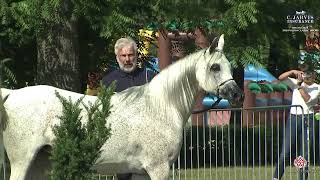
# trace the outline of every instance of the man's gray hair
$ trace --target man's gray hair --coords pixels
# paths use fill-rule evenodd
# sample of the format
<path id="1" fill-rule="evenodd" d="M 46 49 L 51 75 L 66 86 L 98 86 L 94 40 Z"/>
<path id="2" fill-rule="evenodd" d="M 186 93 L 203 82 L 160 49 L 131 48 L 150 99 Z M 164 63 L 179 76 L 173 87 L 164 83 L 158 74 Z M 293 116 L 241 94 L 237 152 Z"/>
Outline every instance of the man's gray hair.
<path id="1" fill-rule="evenodd" d="M 137 52 L 137 45 L 135 41 L 131 38 L 129 37 L 125 37 L 127 38 L 121 38 L 116 41 L 114 49 L 116 51 L 114 51 L 116 55 L 118 54 L 119 50 L 123 48 L 124 47 L 128 46 L 132 46 L 135 52 Z"/>

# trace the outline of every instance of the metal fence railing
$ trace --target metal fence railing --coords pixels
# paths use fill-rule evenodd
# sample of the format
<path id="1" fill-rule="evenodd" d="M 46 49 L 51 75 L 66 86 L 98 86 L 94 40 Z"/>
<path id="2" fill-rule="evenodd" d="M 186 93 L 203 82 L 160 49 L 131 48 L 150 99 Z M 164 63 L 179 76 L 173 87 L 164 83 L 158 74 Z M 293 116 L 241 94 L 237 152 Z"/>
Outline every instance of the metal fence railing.
<path id="1" fill-rule="evenodd" d="M 283 144 L 288 143 L 284 137 L 286 130 L 286 121 L 293 121 L 289 113 L 289 108 L 302 108 L 298 106 L 271 106 L 269 107 L 256 107 L 248 109 L 235 108 L 231 109 L 216 109 L 208 111 L 192 120 L 192 126 L 185 130 L 184 141 L 180 156 L 173 167 L 172 179 L 220 179 L 218 180 L 231 179 L 264 179 L 269 180 L 273 178 L 275 169 L 281 169 L 278 165 Z M 311 132 L 308 125 L 300 127 L 298 122 L 289 134 L 295 130 L 295 137 L 290 138 L 288 154 L 284 156 L 287 158 L 285 173 L 282 179 L 297 179 L 300 171 L 308 171 L 309 179 L 320 179 L 320 162 L 319 158 L 320 152 L 319 139 L 320 135 L 319 130 L 320 121 L 316 121 L 312 118 L 307 118 L 306 122 L 314 122 Z M 304 157 L 308 153 L 303 151 L 299 151 L 305 142 L 303 141 L 312 139 L 312 142 L 306 142 L 307 146 L 312 148 L 307 149 L 309 155 L 304 162 L 302 157 L 298 158 L 300 154 Z M 299 169 L 299 164 L 308 166 L 310 169 Z M 312 134 L 306 133 L 308 138 L 304 138 L 305 134 L 300 132 L 300 130 L 313 133 Z"/>
<path id="2" fill-rule="evenodd" d="M 285 138 L 286 130 L 286 123 L 293 122 L 289 112 L 290 108 L 294 108 L 298 109 L 303 107 L 297 106 L 269 106 L 265 107 L 256 107 L 245 109 L 240 108 L 222 109 L 213 109 L 203 112 L 196 113 L 184 130 L 184 139 L 180 155 L 172 167 L 172 172 L 171 179 L 186 180 L 229 180 L 233 179 L 242 180 L 272 180 L 276 169 L 280 170 L 280 166 L 277 165 L 280 159 L 283 145 L 287 143 Z M 315 180 L 320 180 L 320 146 L 319 142 L 320 138 L 320 122 L 312 118 L 307 118 L 306 125 L 295 123 L 293 129 L 289 128 L 290 132 L 289 147 L 288 153 L 284 156 L 287 160 L 283 162 L 286 167 L 282 179 L 299 179 L 299 172 L 308 172 L 308 179 Z M 95 179 L 113 179 L 114 177 L 99 176 Z M 309 156 L 304 161 L 303 157 L 306 157 L 306 149 Z M 295 130 L 295 137 L 290 137 Z M 309 169 L 302 168 L 298 168 L 304 165 Z M 301 147 L 311 147 L 307 149 L 303 148 L 300 152 Z M 313 123 L 311 127 L 309 123 Z M 306 134 L 301 132 L 308 132 Z"/>
<path id="3" fill-rule="evenodd" d="M 278 163 L 281 158 L 281 154 L 283 145 L 288 144 L 288 153 L 284 155 L 285 159 L 284 164 L 286 167 L 282 179 L 287 179 L 292 180 L 299 179 L 300 172 L 308 172 L 309 180 L 320 180 L 320 121 L 306 115 L 303 115 L 304 120 L 298 119 L 290 128 L 286 128 L 287 123 L 292 122 L 298 118 L 290 116 L 289 109 L 294 108 L 299 109 L 303 108 L 299 106 L 267 106 L 265 107 L 256 107 L 245 109 L 241 108 L 219 109 L 212 109 L 205 111 L 196 112 L 190 120 L 184 130 L 182 147 L 178 158 L 171 168 L 172 173 L 170 178 L 175 180 L 272 180 L 275 169 L 281 170 Z M 106 180 L 116 180 L 115 176 L 95 175 L 91 179 Z M 289 139 L 284 138 L 287 132 Z M 300 169 L 298 167 L 309 167 Z"/>
<path id="4" fill-rule="evenodd" d="M 282 147 L 287 142 L 290 148 L 285 156 L 284 166 L 286 166 L 282 179 L 299 179 L 300 172 L 308 172 L 308 179 L 313 180 L 320 180 L 320 122 L 311 117 L 307 118 L 301 123 L 296 123 L 288 129 L 286 129 L 286 123 L 293 122 L 293 118 L 289 112 L 290 108 L 303 108 L 300 106 L 268 106 L 266 107 L 256 107 L 245 109 L 240 108 L 222 109 L 213 109 L 203 112 L 196 113 L 185 128 L 182 148 L 179 157 L 172 167 L 171 179 L 184 180 L 231 180 L 235 179 L 240 180 L 272 180 L 276 169 L 280 170 L 278 163 L 281 158 Z M 99 176 L 95 179 L 117 179 L 113 177 Z M 285 137 L 286 133 L 289 133 L 289 144 Z M 300 166 L 305 166 L 309 169 L 299 169 Z M 304 161 L 307 152 L 308 156 Z M 307 147 L 311 147 L 307 149 L 301 147 Z"/>

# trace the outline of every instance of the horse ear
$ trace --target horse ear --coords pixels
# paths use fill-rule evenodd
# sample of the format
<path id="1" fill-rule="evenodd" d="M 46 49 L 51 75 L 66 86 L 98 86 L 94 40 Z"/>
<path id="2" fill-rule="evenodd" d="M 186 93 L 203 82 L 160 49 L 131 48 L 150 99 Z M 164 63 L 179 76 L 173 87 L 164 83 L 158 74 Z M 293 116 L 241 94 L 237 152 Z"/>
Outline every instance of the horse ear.
<path id="1" fill-rule="evenodd" d="M 218 45 L 218 39 L 216 36 L 211 43 L 209 49 L 210 54 L 213 53 Z"/>
<path id="2" fill-rule="evenodd" d="M 224 43 L 224 34 L 222 34 L 219 39 L 218 46 L 216 49 L 218 51 L 223 51 Z"/>

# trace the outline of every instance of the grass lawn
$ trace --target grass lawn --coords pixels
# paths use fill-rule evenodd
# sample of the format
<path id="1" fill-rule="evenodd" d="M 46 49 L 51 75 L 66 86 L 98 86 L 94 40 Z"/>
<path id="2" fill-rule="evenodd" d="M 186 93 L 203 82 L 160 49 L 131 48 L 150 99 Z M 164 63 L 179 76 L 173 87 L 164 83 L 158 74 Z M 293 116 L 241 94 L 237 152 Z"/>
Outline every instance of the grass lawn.
<path id="1" fill-rule="evenodd" d="M 218 167 L 219 168 L 212 167 L 211 171 L 210 168 L 190 169 L 185 169 L 177 170 L 171 174 L 171 180 L 272 180 L 272 176 L 274 172 L 274 168 L 270 166 L 263 166 L 259 167 L 241 167 L 224 167 L 226 168 Z M 281 180 L 299 180 L 298 174 L 298 170 L 294 167 L 288 167 L 285 169 L 285 173 Z M 308 180 L 320 180 L 320 166 L 315 167 L 311 166 L 310 172 Z M 104 176 L 96 176 L 95 180 L 116 180 L 116 178 L 109 177 L 108 179 Z"/>
<path id="2" fill-rule="evenodd" d="M 266 167 L 262 165 L 259 169 L 258 165 L 257 167 L 227 167 L 221 168 L 223 167 L 217 167 L 219 168 L 212 167 L 212 169 L 208 168 L 192 169 L 185 169 L 177 170 L 171 173 L 170 180 L 272 180 L 272 176 L 274 171 L 274 167 L 268 166 Z M 298 170 L 294 167 L 288 167 L 285 169 L 285 173 L 282 180 L 299 180 L 298 174 Z M 310 169 L 310 172 L 308 180 L 320 180 L 320 166 L 313 167 L 313 165 Z M 111 176 L 107 177 L 103 175 L 94 175 L 91 180 L 117 180 L 116 178 Z M 3 179 L 3 174 L 1 174 L 0 179 L 1 180 Z"/>
<path id="3" fill-rule="evenodd" d="M 227 167 L 223 168 L 221 167 L 217 168 L 213 167 L 210 171 L 210 168 L 202 169 L 189 169 L 178 171 L 181 173 L 175 172 L 174 177 L 172 174 L 171 179 L 192 180 L 206 180 L 204 179 L 211 180 L 272 180 L 272 176 L 275 169 L 270 166 L 266 167 L 262 166 L 263 167 L 241 167 L 243 168 L 237 167 Z M 298 170 L 294 167 L 288 167 L 285 169 L 285 173 L 282 180 L 289 180 L 293 179 L 294 180 L 298 179 Z M 320 167 L 311 167 L 310 169 L 309 180 L 320 180 Z"/>

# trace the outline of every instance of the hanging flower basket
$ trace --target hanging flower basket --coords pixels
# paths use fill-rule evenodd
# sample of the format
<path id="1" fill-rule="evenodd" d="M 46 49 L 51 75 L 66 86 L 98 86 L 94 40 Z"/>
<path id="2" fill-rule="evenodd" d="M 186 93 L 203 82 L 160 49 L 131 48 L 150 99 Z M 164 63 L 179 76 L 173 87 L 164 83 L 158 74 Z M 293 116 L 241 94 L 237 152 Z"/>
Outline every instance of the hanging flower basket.
<path id="1" fill-rule="evenodd" d="M 262 94 L 263 93 L 270 93 L 274 91 L 272 85 L 270 83 L 264 82 L 258 82 L 259 85 L 261 89 Z"/>
<path id="2" fill-rule="evenodd" d="M 261 88 L 258 83 L 254 82 L 250 82 L 248 85 L 248 89 L 252 92 L 256 94 L 262 93 L 261 92 Z"/>
<path id="3" fill-rule="evenodd" d="M 283 92 L 288 90 L 288 86 L 285 84 L 281 82 L 280 83 L 276 83 L 272 84 L 271 85 L 274 91 L 279 92 Z"/>
<path id="4" fill-rule="evenodd" d="M 252 92 L 256 94 L 264 93 L 279 92 L 283 92 L 288 90 L 288 86 L 285 84 L 281 82 L 279 83 L 270 83 L 266 81 L 260 81 L 256 82 L 252 82 L 248 84 L 248 89 Z"/>

